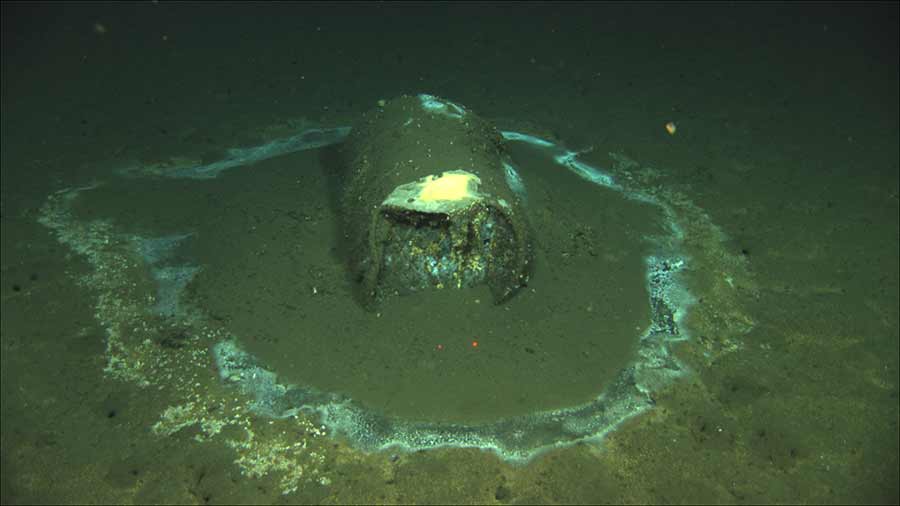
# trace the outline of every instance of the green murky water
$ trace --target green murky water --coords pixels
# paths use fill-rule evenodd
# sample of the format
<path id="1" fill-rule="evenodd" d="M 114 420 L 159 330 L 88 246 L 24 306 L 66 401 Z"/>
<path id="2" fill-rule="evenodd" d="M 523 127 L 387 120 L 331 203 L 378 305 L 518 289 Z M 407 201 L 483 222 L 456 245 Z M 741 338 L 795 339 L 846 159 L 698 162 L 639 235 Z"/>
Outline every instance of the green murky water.
<path id="1" fill-rule="evenodd" d="M 4 3 L 0 294 L 2 503 L 426 502 L 743 502 L 892 503 L 898 498 L 898 133 L 896 5 L 667 7 L 644 5 L 427 7 L 415 11 L 401 5 L 270 8 L 156 4 L 75 8 Z M 697 301 L 683 322 L 691 337 L 671 350 L 689 373 L 651 394 L 655 406 L 597 440 L 549 452 L 521 466 L 476 449 L 361 452 L 308 415 L 276 421 L 255 415 L 239 392 L 219 379 L 209 346 L 231 334 L 283 380 L 349 396 L 373 411 L 417 420 L 470 423 L 581 403 L 594 397 L 637 354 L 635 340 L 649 322 L 642 258 L 654 249 L 643 237 L 662 233 L 660 210 L 583 181 L 523 148 L 513 152 L 529 190 L 529 219 L 536 232 L 536 268 L 528 288 L 504 306 L 492 306 L 485 292 L 447 290 L 389 301 L 373 313 L 356 305 L 341 256 L 333 182 L 314 151 L 286 155 L 208 181 L 125 179 L 116 174 L 121 168 L 173 159 L 215 160 L 229 147 L 254 145 L 307 124 L 345 125 L 384 98 L 423 90 L 458 101 L 501 126 L 540 133 L 573 149 L 594 149 L 582 157 L 669 204 L 685 234 L 686 283 Z M 195 232 L 179 255 L 202 264 L 185 297 L 206 313 L 202 326 L 147 315 L 153 295 L 150 267 L 125 254 L 128 235 L 151 237 Z M 68 204 L 58 190 L 91 185 Z"/>

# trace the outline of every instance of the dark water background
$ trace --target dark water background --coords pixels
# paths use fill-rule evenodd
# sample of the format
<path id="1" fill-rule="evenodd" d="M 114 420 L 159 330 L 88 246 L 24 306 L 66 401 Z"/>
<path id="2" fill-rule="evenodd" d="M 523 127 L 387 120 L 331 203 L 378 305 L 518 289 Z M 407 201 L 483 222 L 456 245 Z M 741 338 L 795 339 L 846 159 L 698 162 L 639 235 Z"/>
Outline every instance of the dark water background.
<path id="1" fill-rule="evenodd" d="M 898 4 L 345 4 L 147 4 L 2 4 L 2 187 L 0 378 L 2 502 L 54 502 L 571 502 L 889 503 L 898 501 L 898 269 Z M 528 124 L 577 147 L 624 154 L 658 170 L 661 182 L 686 196 L 725 232 L 727 252 L 744 259 L 754 284 L 741 292 L 741 313 L 755 322 L 746 335 L 715 335 L 708 320 L 676 352 L 693 372 L 656 396 L 656 408 L 622 426 L 602 442 L 550 452 L 525 466 L 512 466 L 478 450 L 436 450 L 402 456 L 362 454 L 339 444 L 318 446 L 330 484 L 306 482 L 290 495 L 282 495 L 277 471 L 258 478 L 242 473 L 233 451 L 214 441 L 199 443 L 183 431 L 161 439 L 149 430 L 172 399 L 104 376 L 105 333 L 94 319 L 94 293 L 73 280 L 92 268 L 37 223 L 38 210 L 53 191 L 111 178 L 112 171 L 136 160 L 146 163 L 178 156 L 213 159 L 225 148 L 255 143 L 262 131 L 289 130 L 298 117 L 329 126 L 350 124 L 380 99 L 422 91 L 449 98 L 500 124 Z M 263 235 L 278 228 L 275 210 L 291 207 L 291 164 L 306 164 L 302 157 L 266 162 L 270 177 L 235 176 L 199 197 L 189 184 L 115 186 L 78 213 L 116 216 L 132 230 L 222 221 Z M 270 308 L 279 296 L 262 290 L 266 283 L 203 278 L 199 297 L 229 293 L 208 307 L 224 312 Z M 328 211 L 297 198 L 298 215 L 323 224 L 297 228 L 299 242 L 330 243 Z M 567 380 L 582 386 L 573 368 L 536 396 L 538 405 L 559 394 L 579 399 L 590 389 L 561 391 Z M 527 353 L 503 362 L 500 377 L 531 376 L 538 364 Z M 402 374 L 381 372 L 380 362 L 355 364 L 361 384 L 391 373 L 391 384 L 403 384 Z M 545 375 L 583 358 L 557 355 L 550 340 Z M 255 249 L 221 256 L 221 267 L 240 271 L 240 259 L 259 256 Z M 458 417 L 484 413 L 485 400 L 447 408 Z M 701 271 L 692 279 L 699 296 L 716 297 Z M 440 363 L 423 355 L 412 376 L 440 369 Z M 385 392 L 373 392 L 371 401 L 406 414 Z M 330 254 L 322 248 L 298 254 L 313 265 Z M 313 281 L 341 277 L 327 270 L 302 273 Z M 318 299 L 300 311 L 329 316 Z M 476 382 L 445 377 L 447 389 Z M 679 126 L 673 137 L 662 126 L 670 120 Z M 570 306 L 588 308 L 587 300 L 575 297 Z M 260 440 L 276 436 L 257 429 Z"/>

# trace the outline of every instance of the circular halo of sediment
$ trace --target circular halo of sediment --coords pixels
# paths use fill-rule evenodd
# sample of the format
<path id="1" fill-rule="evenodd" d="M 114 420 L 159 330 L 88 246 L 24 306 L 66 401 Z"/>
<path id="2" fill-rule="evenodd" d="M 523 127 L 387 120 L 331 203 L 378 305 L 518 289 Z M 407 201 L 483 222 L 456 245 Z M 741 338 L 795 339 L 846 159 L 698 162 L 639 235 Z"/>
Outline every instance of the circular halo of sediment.
<path id="1" fill-rule="evenodd" d="M 251 398 L 252 411 L 264 417 L 287 418 L 303 413 L 315 413 L 332 433 L 342 434 L 352 445 L 369 452 L 395 447 L 412 450 L 440 447 L 474 447 L 490 450 L 509 461 L 525 461 L 545 450 L 603 437 L 624 421 L 653 407 L 652 395 L 687 370 L 668 350 L 673 343 L 688 338 L 681 323 L 693 299 L 679 277 L 691 261 L 680 248 L 685 238 L 676 208 L 652 188 L 642 188 L 637 177 L 630 177 L 634 162 L 617 155 L 611 155 L 617 166 L 612 174 L 579 160 L 580 153 L 569 151 L 547 140 L 515 132 L 503 132 L 509 142 L 520 142 L 544 150 L 555 162 L 589 182 L 621 193 L 624 197 L 658 207 L 669 232 L 664 236 L 650 238 L 655 246 L 655 253 L 644 258 L 646 287 L 651 324 L 638 337 L 636 357 L 588 403 L 474 424 L 419 422 L 378 414 L 345 396 L 279 381 L 278 375 L 241 347 L 236 337 L 219 331 L 211 353 L 221 380 Z M 54 230 L 59 240 L 90 260 L 95 270 L 89 283 L 102 290 L 100 304 L 108 304 L 113 296 L 125 297 L 124 286 L 136 284 L 122 273 L 121 266 L 137 266 L 149 273 L 155 294 L 134 310 L 133 319 L 144 313 L 176 315 L 185 322 L 202 326 L 208 318 L 200 308 L 193 307 L 180 296 L 201 268 L 175 254 L 181 244 L 190 236 L 190 232 L 148 238 L 121 233 L 107 220 L 82 221 L 70 209 L 91 186 L 64 190 L 50 196 L 41 213 L 40 222 Z M 159 167 L 131 167 L 123 172 L 133 177 L 161 176 L 211 180 L 220 172 L 288 152 L 319 147 L 341 141 L 348 129 L 311 129 L 289 139 L 280 139 L 260 147 L 229 151 L 228 159 L 207 165 L 182 164 L 167 172 Z M 165 381 L 140 369 L 140 348 L 110 331 L 108 347 L 109 365 L 106 372 L 142 385 Z M 520 184 L 513 166 L 509 168 L 510 187 Z M 111 322 L 100 321 L 108 328 L 114 328 Z"/>

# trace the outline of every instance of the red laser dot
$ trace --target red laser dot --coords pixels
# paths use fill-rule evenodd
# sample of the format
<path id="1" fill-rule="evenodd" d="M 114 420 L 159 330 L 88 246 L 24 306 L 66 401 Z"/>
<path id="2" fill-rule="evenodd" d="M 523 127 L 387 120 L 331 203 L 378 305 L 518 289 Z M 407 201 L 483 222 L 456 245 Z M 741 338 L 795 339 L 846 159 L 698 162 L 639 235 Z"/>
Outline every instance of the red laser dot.
<path id="1" fill-rule="evenodd" d="M 479 344 L 480 343 L 476 340 L 473 340 L 471 344 L 471 345 L 473 348 L 477 348 Z"/>

